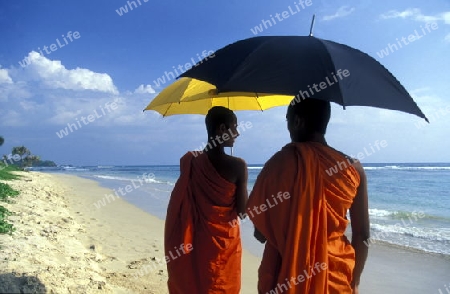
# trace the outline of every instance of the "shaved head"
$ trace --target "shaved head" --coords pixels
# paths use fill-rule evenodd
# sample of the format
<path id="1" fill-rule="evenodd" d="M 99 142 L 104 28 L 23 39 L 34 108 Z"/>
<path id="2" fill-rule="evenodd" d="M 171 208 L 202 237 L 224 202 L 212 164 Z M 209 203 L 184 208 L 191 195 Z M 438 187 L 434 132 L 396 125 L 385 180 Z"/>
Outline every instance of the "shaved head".
<path id="1" fill-rule="evenodd" d="M 288 121 L 288 128 L 290 128 L 290 132 L 295 131 L 291 128 L 295 123 L 296 117 L 302 121 L 301 137 L 308 138 L 315 133 L 320 133 L 318 134 L 324 135 L 326 131 L 330 118 L 331 113 L 331 109 L 330 102 L 322 100 L 309 98 L 298 102 L 293 100 L 288 108 L 286 117 Z"/>
<path id="2" fill-rule="evenodd" d="M 206 116 L 205 121 L 208 136 L 216 136 L 216 130 L 220 127 L 221 123 L 225 125 L 226 129 L 229 129 L 236 120 L 236 117 L 233 111 L 225 107 L 219 106 L 213 106 L 208 112 Z"/>

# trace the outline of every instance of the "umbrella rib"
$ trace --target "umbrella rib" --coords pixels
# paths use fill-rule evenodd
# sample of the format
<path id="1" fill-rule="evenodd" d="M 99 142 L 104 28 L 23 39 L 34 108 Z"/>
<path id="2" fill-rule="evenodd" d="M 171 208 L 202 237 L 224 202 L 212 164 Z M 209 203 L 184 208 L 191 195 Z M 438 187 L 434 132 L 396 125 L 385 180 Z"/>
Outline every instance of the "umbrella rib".
<path id="1" fill-rule="evenodd" d="M 256 97 L 256 100 L 261 110 L 262 111 L 263 111 L 262 107 L 259 101 L 259 97 L 258 93 L 255 93 Z"/>
<path id="2" fill-rule="evenodd" d="M 325 49 L 324 52 L 327 56 L 331 62 L 331 64 L 334 70 L 335 73 L 336 71 L 336 66 L 335 66 L 333 58 L 332 59 L 331 55 L 326 46 L 322 41 L 323 40 L 315 37 L 311 37 L 313 38 Z M 344 96 L 342 94 L 342 90 L 341 85 L 342 84 L 338 83 L 339 91 L 339 96 L 340 96 L 343 108 L 345 111 L 345 108 L 346 104 L 344 100 Z"/>
<path id="3" fill-rule="evenodd" d="M 167 108 L 163 115 L 163 117 L 165 117 L 168 111 L 172 105 L 174 103 L 170 103 L 170 104 Z"/>

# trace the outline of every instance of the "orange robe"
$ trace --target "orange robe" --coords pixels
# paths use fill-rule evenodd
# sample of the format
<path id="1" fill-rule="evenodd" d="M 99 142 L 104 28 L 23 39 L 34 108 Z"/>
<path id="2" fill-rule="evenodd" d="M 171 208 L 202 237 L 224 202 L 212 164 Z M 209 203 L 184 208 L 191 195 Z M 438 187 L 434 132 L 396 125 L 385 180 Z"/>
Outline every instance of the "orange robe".
<path id="1" fill-rule="evenodd" d="M 351 293 L 352 274 L 355 262 L 354 249 L 344 235 L 348 222 L 346 214 L 351 205 L 360 181 L 359 173 L 341 153 L 319 143 L 310 142 L 306 143 L 290 143 L 277 153 L 266 163 L 257 180 L 248 202 L 247 211 L 256 228 L 265 236 L 267 240 L 259 272 L 258 293 L 276 293 L 291 294 L 295 293 L 334 294 Z M 325 171 L 335 166 L 340 162 L 338 172 L 330 174 Z M 259 212 L 255 212 L 255 205 Z"/>
<path id="2" fill-rule="evenodd" d="M 169 277 L 168 286 L 170 294 L 178 294 L 182 293 L 195 294 L 217 293 L 226 294 L 238 294 L 241 286 L 241 259 L 242 251 L 239 226 L 232 227 L 229 222 L 233 222 L 238 217 L 235 202 L 235 184 L 229 182 L 220 176 L 205 153 L 195 157 L 189 152 L 180 159 L 181 174 L 172 192 L 168 207 L 165 226 L 165 253 Z M 184 246 L 184 251 L 179 248 Z"/>

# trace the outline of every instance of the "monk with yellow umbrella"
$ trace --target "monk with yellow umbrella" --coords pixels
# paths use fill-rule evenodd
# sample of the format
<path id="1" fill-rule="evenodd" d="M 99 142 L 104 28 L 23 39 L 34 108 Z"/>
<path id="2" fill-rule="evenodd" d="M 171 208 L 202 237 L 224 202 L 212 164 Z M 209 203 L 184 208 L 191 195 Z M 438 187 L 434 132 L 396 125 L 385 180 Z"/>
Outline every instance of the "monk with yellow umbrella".
<path id="1" fill-rule="evenodd" d="M 202 152 L 188 152 L 180 159 L 180 176 L 172 192 L 168 207 L 165 225 L 165 257 L 167 264 L 169 293 L 173 294 L 190 293 L 216 293 L 239 294 L 241 289 L 241 271 L 242 249 L 240 233 L 239 218 L 245 218 L 245 209 L 248 198 L 247 185 L 247 167 L 245 161 L 239 158 L 225 154 L 224 147 L 232 147 L 235 139 L 239 134 L 237 130 L 237 119 L 232 110 L 263 110 L 290 103 L 292 96 L 241 92 L 217 93 L 215 86 L 205 82 L 190 78 L 181 78 L 164 89 L 144 110 L 154 110 L 165 116 L 177 114 L 206 114 L 205 122 L 208 134 L 208 144 Z"/>

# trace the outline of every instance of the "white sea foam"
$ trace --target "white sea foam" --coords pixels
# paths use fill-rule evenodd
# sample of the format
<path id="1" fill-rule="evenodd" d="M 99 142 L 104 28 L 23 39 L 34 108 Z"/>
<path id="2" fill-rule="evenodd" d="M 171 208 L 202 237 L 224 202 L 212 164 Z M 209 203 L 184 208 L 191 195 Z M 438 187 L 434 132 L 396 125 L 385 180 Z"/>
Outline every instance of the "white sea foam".
<path id="1" fill-rule="evenodd" d="M 375 232 L 374 235 L 382 236 L 383 233 L 396 234 L 404 235 L 412 237 L 430 240 L 435 241 L 450 241 L 450 231 L 445 228 L 430 228 L 416 227 L 411 224 L 407 222 L 403 225 L 400 221 L 397 225 L 387 224 L 372 224 L 371 227 Z"/>
<path id="2" fill-rule="evenodd" d="M 140 179 L 147 183 L 166 184 L 172 186 L 174 185 L 174 183 L 167 181 L 161 181 L 151 178 L 146 177 L 142 178 L 142 176 L 137 177 L 135 178 L 129 177 L 125 177 L 106 175 L 95 175 L 93 176 L 102 179 L 112 180 L 125 181 L 129 181 L 133 180 L 138 181 L 136 180 Z"/>
<path id="3" fill-rule="evenodd" d="M 384 166 L 376 167 L 368 166 L 363 168 L 366 170 L 383 170 L 387 169 L 396 170 L 450 170 L 450 166 L 416 166 L 418 167 L 410 166 L 397 166 L 393 165 L 391 166 Z"/>
<path id="4" fill-rule="evenodd" d="M 101 178 L 101 179 L 118 180 L 127 181 L 131 180 L 130 178 L 118 177 L 106 175 L 94 175 L 94 177 Z"/>
<path id="5" fill-rule="evenodd" d="M 390 211 L 379 209 L 369 209 L 369 216 L 378 217 L 385 217 L 389 216 L 394 215 L 398 212 L 394 211 Z"/>
<path id="6" fill-rule="evenodd" d="M 380 240 L 389 243 L 403 246 L 417 249 L 428 252 L 440 253 L 450 255 L 450 228 L 428 228 L 418 227 L 413 224 L 405 223 L 407 224 L 398 223 L 397 225 L 389 224 L 371 224 L 371 244 L 375 241 Z"/>
<path id="7" fill-rule="evenodd" d="M 61 166 L 62 169 L 70 171 L 88 171 L 89 169 L 77 167 L 69 166 Z"/>

